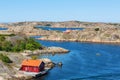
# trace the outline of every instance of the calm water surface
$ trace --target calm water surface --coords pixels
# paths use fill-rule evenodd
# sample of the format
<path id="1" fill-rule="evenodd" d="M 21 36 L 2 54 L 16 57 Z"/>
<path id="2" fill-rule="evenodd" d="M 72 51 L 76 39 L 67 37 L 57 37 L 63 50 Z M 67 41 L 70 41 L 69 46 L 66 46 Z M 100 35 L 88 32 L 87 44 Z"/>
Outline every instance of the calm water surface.
<path id="1" fill-rule="evenodd" d="M 1 28 L 0 26 L 0 30 L 7 30 L 9 28 Z"/>
<path id="2" fill-rule="evenodd" d="M 63 64 L 63 66 L 61 67 L 56 67 L 49 71 L 49 73 L 41 78 L 34 79 L 37 80 L 120 80 L 120 45 L 116 45 L 102 44 L 89 43 L 71 42 L 59 42 L 45 41 L 41 41 L 39 40 L 37 41 L 46 46 L 57 46 L 65 48 L 70 50 L 70 52 L 66 54 L 57 54 L 53 56 L 51 55 L 43 55 L 38 57 L 42 58 L 41 57 L 49 58 L 56 63 L 58 62 L 62 62 Z"/>
<path id="3" fill-rule="evenodd" d="M 56 28 L 45 26 L 38 26 L 35 28 L 39 28 L 45 30 L 51 30 L 56 31 L 60 31 L 73 30 L 83 30 L 85 28 Z"/>

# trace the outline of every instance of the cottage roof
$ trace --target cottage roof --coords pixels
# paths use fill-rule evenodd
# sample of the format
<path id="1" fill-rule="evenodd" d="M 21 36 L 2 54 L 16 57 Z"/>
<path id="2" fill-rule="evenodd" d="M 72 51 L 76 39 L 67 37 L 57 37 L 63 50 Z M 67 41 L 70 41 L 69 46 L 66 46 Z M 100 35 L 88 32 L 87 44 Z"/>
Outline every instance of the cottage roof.
<path id="1" fill-rule="evenodd" d="M 40 66 L 43 61 L 41 60 L 34 60 L 26 59 L 28 60 L 23 60 L 22 65 L 27 66 L 36 66 L 36 67 Z"/>

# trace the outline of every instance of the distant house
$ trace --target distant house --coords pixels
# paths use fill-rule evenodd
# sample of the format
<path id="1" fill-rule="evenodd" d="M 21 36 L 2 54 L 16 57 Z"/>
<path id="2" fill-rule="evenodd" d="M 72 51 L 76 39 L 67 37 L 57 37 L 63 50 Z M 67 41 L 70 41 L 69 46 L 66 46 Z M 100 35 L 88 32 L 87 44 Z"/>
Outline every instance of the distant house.
<path id="1" fill-rule="evenodd" d="M 73 30 L 67 30 L 65 31 L 63 32 L 65 33 L 69 33 Z"/>
<path id="2" fill-rule="evenodd" d="M 41 60 L 24 60 L 22 63 L 20 70 L 28 72 L 39 72 L 44 70 L 45 63 Z"/>

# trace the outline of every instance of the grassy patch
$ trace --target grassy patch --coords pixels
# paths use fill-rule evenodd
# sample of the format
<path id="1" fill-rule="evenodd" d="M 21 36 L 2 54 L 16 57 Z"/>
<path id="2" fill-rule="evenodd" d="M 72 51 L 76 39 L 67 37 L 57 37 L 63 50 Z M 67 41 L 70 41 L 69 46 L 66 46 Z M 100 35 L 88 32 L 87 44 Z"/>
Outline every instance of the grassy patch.
<path id="1" fill-rule="evenodd" d="M 15 36 L 15 34 L 0 34 L 0 36 Z"/>
<path id="2" fill-rule="evenodd" d="M 6 63 L 12 63 L 12 62 L 8 56 L 6 55 L 0 54 L 0 60 L 1 60 Z"/>
<path id="3" fill-rule="evenodd" d="M 24 40 L 17 40 L 13 43 L 10 41 L 6 41 L 6 37 L 4 36 L 0 36 L 0 46 L 1 44 L 0 49 L 1 51 L 14 52 L 18 52 L 26 50 L 32 50 L 32 51 L 37 49 L 41 49 L 42 47 L 42 45 L 34 40 L 33 38 L 27 38 Z M 14 44 L 15 43 L 17 44 Z"/>
<path id="4" fill-rule="evenodd" d="M 36 55 L 31 56 L 32 59 L 35 60 L 38 58 Z"/>

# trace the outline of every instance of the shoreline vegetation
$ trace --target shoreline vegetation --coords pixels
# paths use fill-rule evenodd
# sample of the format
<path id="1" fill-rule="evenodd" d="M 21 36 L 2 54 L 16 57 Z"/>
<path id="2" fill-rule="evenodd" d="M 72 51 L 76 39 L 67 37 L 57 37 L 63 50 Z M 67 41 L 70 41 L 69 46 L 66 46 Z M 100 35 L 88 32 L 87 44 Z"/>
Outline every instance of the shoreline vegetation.
<path id="1" fill-rule="evenodd" d="M 32 38 L 28 38 L 23 36 L 24 37 L 18 36 L 11 36 L 13 37 L 9 36 L 11 37 L 6 37 L 6 35 L 1 35 L 0 38 L 0 46 L 1 44 L 0 49 L 1 51 L 12 52 L 20 52 L 26 50 L 31 50 L 32 51 L 38 49 L 42 49 L 42 48 L 41 44 L 37 42 Z"/>

